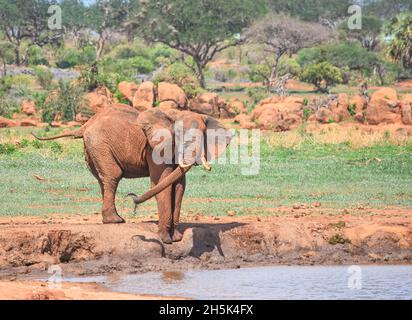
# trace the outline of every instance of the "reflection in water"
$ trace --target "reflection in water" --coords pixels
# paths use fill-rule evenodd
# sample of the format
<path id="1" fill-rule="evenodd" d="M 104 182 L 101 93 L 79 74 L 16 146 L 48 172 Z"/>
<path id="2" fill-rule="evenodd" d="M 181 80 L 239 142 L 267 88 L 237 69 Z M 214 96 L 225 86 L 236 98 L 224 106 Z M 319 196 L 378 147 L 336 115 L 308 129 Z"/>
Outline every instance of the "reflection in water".
<path id="1" fill-rule="evenodd" d="M 162 275 L 161 280 L 165 283 L 169 283 L 167 284 L 183 281 L 184 277 L 184 273 L 183 273 L 179 271 L 164 271 L 166 272 L 162 272 Z"/>
<path id="2" fill-rule="evenodd" d="M 184 273 L 176 271 L 169 271 L 161 273 L 151 272 L 143 274 L 121 275 L 120 278 L 98 277 L 63 279 L 65 281 L 101 282 L 110 289 L 114 291 L 131 293 L 176 296 L 198 299 L 335 299 L 412 299 L 412 266 L 360 266 L 355 268 L 346 266 L 274 266 L 225 270 L 189 271 Z"/>

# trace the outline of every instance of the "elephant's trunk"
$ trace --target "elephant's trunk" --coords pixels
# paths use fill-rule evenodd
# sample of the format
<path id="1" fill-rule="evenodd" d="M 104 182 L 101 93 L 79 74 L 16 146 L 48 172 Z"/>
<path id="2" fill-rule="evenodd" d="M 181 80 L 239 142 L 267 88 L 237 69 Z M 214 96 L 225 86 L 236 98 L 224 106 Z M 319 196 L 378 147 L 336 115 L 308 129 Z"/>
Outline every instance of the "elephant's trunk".
<path id="1" fill-rule="evenodd" d="M 174 171 L 163 179 L 155 186 L 154 187 L 144 194 L 140 196 L 138 196 L 132 193 L 130 193 L 126 196 L 131 196 L 136 206 L 139 204 L 144 202 L 155 196 L 162 191 L 178 180 L 189 171 L 192 166 L 193 165 L 187 166 L 181 166 L 179 165 Z"/>

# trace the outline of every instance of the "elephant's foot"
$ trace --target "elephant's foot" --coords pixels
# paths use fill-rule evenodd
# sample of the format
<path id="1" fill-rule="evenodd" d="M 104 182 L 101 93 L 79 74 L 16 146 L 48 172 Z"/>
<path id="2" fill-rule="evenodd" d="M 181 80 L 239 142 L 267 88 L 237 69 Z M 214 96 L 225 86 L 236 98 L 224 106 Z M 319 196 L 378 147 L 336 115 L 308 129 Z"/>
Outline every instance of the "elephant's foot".
<path id="1" fill-rule="evenodd" d="M 172 239 L 169 233 L 170 232 L 164 231 L 159 231 L 159 233 L 158 233 L 161 240 L 164 244 L 172 244 Z"/>
<path id="2" fill-rule="evenodd" d="M 125 220 L 117 214 L 115 213 L 111 214 L 106 214 L 108 215 L 103 214 L 103 224 L 112 224 L 125 223 Z"/>
<path id="3" fill-rule="evenodd" d="M 173 242 L 177 242 L 181 241 L 183 237 L 182 233 L 181 233 L 177 230 L 175 229 L 172 236 L 172 240 Z"/>

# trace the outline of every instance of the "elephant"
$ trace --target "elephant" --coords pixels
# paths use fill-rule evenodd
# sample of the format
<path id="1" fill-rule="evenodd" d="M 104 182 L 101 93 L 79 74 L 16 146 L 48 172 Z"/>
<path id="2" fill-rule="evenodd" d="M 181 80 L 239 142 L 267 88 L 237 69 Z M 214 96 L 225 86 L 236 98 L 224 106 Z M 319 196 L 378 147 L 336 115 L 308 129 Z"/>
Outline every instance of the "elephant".
<path id="1" fill-rule="evenodd" d="M 96 114 L 77 130 L 51 137 L 41 138 L 33 134 L 38 140 L 52 140 L 66 137 L 83 138 L 85 159 L 91 172 L 98 181 L 101 190 L 103 202 L 102 207 L 102 219 L 104 224 L 126 222 L 118 213 L 115 204 L 116 191 L 121 178 L 135 178 L 150 177 L 151 189 L 140 196 L 130 193 L 136 206 L 156 196 L 159 218 L 158 233 L 162 242 L 166 244 L 180 241 L 183 236 L 177 229 L 179 222 L 182 201 L 186 186 L 185 175 L 192 166 L 202 164 L 207 171 L 211 170 L 208 160 L 218 157 L 226 148 L 232 137 L 228 134 L 218 141 L 207 139 L 207 133 L 211 130 L 222 130 L 223 134 L 229 132 L 214 118 L 189 111 L 182 111 L 157 107 L 146 111 L 140 112 L 127 105 L 116 104 Z M 175 138 L 180 135 L 174 131 L 177 123 L 183 133 L 195 128 L 200 134 L 190 141 Z M 167 153 L 166 147 L 170 147 L 171 161 L 159 162 L 153 157 Z M 178 157 L 177 148 L 181 148 L 183 152 Z M 167 133 L 159 138 L 159 132 Z M 157 149 L 162 151 L 156 154 Z"/>

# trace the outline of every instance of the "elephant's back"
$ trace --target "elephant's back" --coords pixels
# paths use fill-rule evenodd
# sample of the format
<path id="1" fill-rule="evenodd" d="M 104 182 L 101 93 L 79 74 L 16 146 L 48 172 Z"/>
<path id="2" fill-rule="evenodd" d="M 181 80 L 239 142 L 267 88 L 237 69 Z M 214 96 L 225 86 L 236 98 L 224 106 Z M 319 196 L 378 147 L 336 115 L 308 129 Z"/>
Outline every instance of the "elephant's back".
<path id="1" fill-rule="evenodd" d="M 121 168 L 125 177 L 143 177 L 148 175 L 148 170 L 145 158 L 145 154 L 146 138 L 141 128 L 137 125 L 135 120 L 138 116 L 138 112 L 134 112 L 129 110 L 121 110 L 115 109 L 110 112 L 106 112 L 96 119 L 87 129 L 83 134 L 86 149 L 99 150 L 96 152 L 105 154 L 108 157 L 112 157 Z"/>

